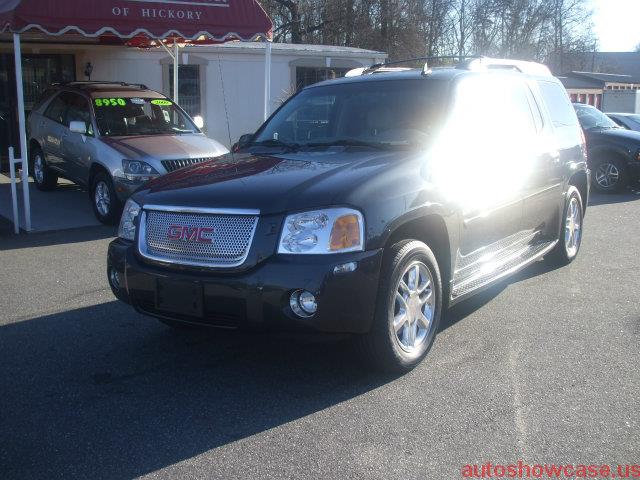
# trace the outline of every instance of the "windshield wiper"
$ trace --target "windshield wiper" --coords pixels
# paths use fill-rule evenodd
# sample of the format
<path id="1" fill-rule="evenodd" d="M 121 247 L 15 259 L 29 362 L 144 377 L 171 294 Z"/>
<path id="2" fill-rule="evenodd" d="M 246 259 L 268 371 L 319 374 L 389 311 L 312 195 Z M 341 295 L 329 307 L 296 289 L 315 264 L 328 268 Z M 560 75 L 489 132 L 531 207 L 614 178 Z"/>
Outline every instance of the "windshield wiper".
<path id="1" fill-rule="evenodd" d="M 273 139 L 263 141 L 251 143 L 248 147 L 279 147 L 284 149 L 290 152 L 300 149 L 300 145 L 296 143 L 289 143 L 279 140 Z"/>

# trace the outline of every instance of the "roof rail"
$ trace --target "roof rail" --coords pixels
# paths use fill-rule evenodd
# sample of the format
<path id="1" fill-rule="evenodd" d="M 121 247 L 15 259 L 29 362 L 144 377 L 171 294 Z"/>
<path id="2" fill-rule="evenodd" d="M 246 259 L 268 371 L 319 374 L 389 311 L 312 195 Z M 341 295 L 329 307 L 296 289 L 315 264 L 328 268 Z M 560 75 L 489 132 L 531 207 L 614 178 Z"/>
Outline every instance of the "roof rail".
<path id="1" fill-rule="evenodd" d="M 116 85 L 126 87 L 137 87 L 141 89 L 148 89 L 148 87 L 144 84 L 128 83 L 124 82 L 110 81 L 69 81 L 65 82 L 55 83 L 51 85 L 62 86 L 79 86 L 88 85 L 86 86 L 95 85 Z"/>
<path id="2" fill-rule="evenodd" d="M 440 56 L 420 57 L 375 64 L 369 67 L 362 67 L 350 70 L 345 76 L 348 77 L 367 75 L 378 73 L 394 72 L 411 70 L 411 68 L 392 66 L 412 62 L 425 62 L 423 69 L 423 74 L 428 75 L 432 72 L 430 62 L 441 60 L 460 60 L 455 68 L 463 70 L 476 71 L 480 71 L 493 69 L 512 70 L 527 74 L 548 77 L 553 75 L 548 67 L 540 63 L 516 60 L 495 58 L 480 56 L 467 56 L 451 55 L 449 56 Z"/>
<path id="3" fill-rule="evenodd" d="M 484 57 L 476 57 L 475 59 L 471 59 L 461 62 L 456 68 L 464 70 L 479 71 L 494 69 L 499 70 L 513 70 L 526 74 L 542 76 L 553 76 L 548 67 L 540 63 L 525 61 Z"/>
<path id="4" fill-rule="evenodd" d="M 396 65 L 413 62 L 425 62 L 425 63 L 422 69 L 425 75 L 429 74 L 431 70 L 429 63 L 439 60 L 454 60 L 463 61 L 469 59 L 477 59 L 482 57 L 472 56 L 448 55 L 450 56 L 434 56 L 418 57 L 382 63 L 375 64 L 369 67 L 362 67 L 351 70 L 345 76 L 350 77 L 379 73 L 403 71 L 411 70 L 411 68 L 400 67 L 390 68 Z"/>

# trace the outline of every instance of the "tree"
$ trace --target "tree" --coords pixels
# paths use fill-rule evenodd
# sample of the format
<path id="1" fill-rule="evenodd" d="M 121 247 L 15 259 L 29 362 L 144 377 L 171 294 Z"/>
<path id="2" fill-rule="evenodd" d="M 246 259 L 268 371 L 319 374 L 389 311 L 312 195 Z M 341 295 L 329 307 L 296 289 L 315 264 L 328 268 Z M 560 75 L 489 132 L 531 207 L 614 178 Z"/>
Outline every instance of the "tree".
<path id="1" fill-rule="evenodd" d="M 592 14 L 589 0 L 323 0 L 265 0 L 263 4 L 275 23 L 275 40 L 296 43 L 316 43 L 360 47 L 387 52 L 392 59 L 418 56 L 482 54 L 543 61 L 547 61 L 560 72 L 567 67 L 567 57 L 575 58 L 574 52 L 591 52 L 596 44 L 592 26 Z"/>

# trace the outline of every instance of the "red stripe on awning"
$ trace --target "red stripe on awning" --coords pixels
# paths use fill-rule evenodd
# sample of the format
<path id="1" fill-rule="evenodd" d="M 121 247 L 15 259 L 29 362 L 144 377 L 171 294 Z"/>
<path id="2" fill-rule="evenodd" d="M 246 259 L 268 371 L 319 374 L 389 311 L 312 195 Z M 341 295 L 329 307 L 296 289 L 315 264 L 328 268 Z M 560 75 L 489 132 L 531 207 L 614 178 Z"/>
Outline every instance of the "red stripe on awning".
<path id="1" fill-rule="evenodd" d="M 189 43 L 206 39 L 207 43 L 234 40 L 250 41 L 271 38 L 273 26 L 272 22 L 256 0 L 66 0 L 62 1 L 40 0 L 0 0 L 0 32 L 7 31 L 16 33 L 31 32 L 41 32 L 55 36 L 70 33 L 77 33 L 89 37 L 115 36 L 140 46 L 144 39 L 175 39 Z"/>

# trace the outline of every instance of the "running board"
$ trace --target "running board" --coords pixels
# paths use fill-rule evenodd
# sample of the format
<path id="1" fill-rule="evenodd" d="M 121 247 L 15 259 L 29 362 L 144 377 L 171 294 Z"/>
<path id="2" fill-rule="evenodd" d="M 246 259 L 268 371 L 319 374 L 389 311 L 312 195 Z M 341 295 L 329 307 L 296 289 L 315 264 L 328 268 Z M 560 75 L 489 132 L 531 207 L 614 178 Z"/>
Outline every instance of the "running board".
<path id="1" fill-rule="evenodd" d="M 452 290 L 451 299 L 455 300 L 472 292 L 512 274 L 533 263 L 553 249 L 557 245 L 558 240 L 550 242 L 543 242 L 527 246 L 502 259 L 500 263 L 496 263 L 485 265 L 475 274 L 454 285 Z"/>

